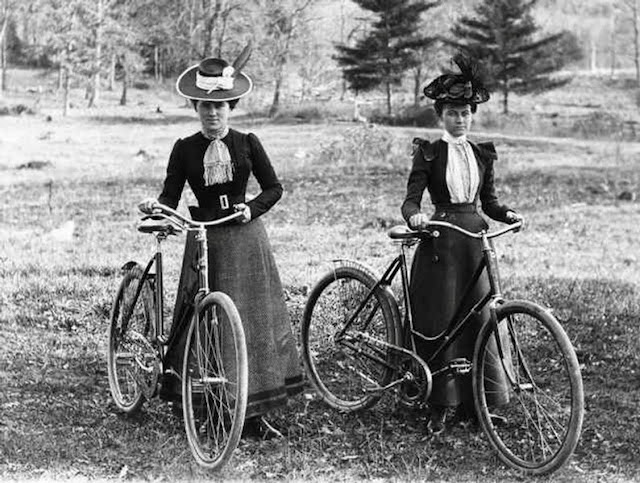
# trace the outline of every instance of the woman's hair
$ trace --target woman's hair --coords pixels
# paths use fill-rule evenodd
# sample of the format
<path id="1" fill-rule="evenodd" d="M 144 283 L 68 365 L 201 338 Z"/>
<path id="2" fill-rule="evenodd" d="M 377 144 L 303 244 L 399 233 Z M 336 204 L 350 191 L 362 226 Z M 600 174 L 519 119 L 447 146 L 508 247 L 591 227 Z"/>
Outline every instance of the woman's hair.
<path id="1" fill-rule="evenodd" d="M 477 110 L 477 103 L 459 102 L 452 102 L 449 100 L 437 100 L 434 104 L 434 108 L 438 117 L 441 117 L 445 105 L 449 104 L 452 105 L 469 105 L 473 114 L 475 114 Z"/>
<path id="2" fill-rule="evenodd" d="M 211 101 L 215 103 L 224 102 L 225 102 L 229 105 L 229 109 L 232 110 L 235 108 L 239 100 L 240 99 L 233 99 L 235 100 L 225 101 Z M 198 100 L 194 99 L 191 99 L 192 104 L 194 109 L 197 110 L 197 106 Z"/>

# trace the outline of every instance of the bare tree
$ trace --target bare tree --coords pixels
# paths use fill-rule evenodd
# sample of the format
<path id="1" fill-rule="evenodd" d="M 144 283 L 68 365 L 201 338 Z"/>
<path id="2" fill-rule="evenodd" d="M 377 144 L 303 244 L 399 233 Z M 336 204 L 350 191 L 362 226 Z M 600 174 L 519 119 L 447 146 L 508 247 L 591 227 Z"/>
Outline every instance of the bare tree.
<path id="1" fill-rule="evenodd" d="M 8 27 L 11 16 L 13 6 L 9 0 L 0 0 L 0 92 L 5 92 L 7 83 L 6 81 L 7 61 L 7 35 Z"/>
<path id="2" fill-rule="evenodd" d="M 272 78 L 274 87 L 272 100 L 268 115 L 273 118 L 280 110 L 280 100 L 286 68 L 293 50 L 293 45 L 299 34 L 302 27 L 308 22 L 307 11 L 317 0 L 286 0 L 278 2 L 267 0 L 255 0 L 255 7 L 256 21 L 261 18 L 263 30 L 260 34 L 265 38 L 262 39 L 263 55 L 268 60 L 267 70 L 269 70 Z"/>
<path id="3" fill-rule="evenodd" d="M 240 8 L 241 4 L 239 0 L 203 0 L 202 6 L 203 8 L 203 38 L 202 57 L 214 55 L 221 57 L 229 18 L 233 11 Z"/>
<path id="4" fill-rule="evenodd" d="M 625 15 L 631 23 L 633 34 L 633 53 L 635 70 L 636 84 L 640 88 L 640 0 L 620 0 L 620 6 L 627 15 Z"/>
<path id="5" fill-rule="evenodd" d="M 92 78 L 92 87 L 89 98 L 88 107 L 93 107 L 97 104 L 100 94 L 100 81 L 103 41 L 103 35 L 105 19 L 105 0 L 95 0 L 96 2 L 95 20 L 93 29 L 94 33 L 94 62 Z"/>

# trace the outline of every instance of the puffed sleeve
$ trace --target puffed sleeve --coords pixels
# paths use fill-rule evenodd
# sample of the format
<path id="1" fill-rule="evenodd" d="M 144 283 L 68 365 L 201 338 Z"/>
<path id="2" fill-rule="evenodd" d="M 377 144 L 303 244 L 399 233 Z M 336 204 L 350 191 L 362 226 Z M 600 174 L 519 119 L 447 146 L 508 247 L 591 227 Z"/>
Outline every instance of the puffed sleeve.
<path id="1" fill-rule="evenodd" d="M 255 134 L 249 133 L 248 138 L 252 163 L 252 171 L 261 188 L 260 194 L 247 203 L 251 211 L 251 215 L 252 219 L 259 217 L 266 212 L 281 198 L 283 191 L 283 187 L 279 181 L 267 154 L 259 140 Z"/>
<path id="2" fill-rule="evenodd" d="M 413 140 L 413 153 L 412 168 L 408 179 L 406 195 L 401 208 L 402 216 L 408 223 L 411 216 L 420 212 L 422 198 L 424 191 L 427 186 L 429 177 L 429 165 L 425 158 L 423 148 L 425 143 L 428 144 L 428 141 L 417 138 Z"/>
<path id="3" fill-rule="evenodd" d="M 479 143 L 479 146 L 483 149 L 485 168 L 483 183 L 480 195 L 480 199 L 483 212 L 492 219 L 503 222 L 506 222 L 506 211 L 513 211 L 508 207 L 499 203 L 495 192 L 494 175 L 494 161 L 498 159 L 494 144 L 491 142 Z"/>
<path id="4" fill-rule="evenodd" d="M 158 199 L 159 202 L 175 209 L 179 203 L 184 185 L 186 180 L 186 175 L 184 167 L 180 154 L 180 149 L 181 139 L 178 139 L 174 145 L 170 156 L 165 179 L 163 189 Z"/>

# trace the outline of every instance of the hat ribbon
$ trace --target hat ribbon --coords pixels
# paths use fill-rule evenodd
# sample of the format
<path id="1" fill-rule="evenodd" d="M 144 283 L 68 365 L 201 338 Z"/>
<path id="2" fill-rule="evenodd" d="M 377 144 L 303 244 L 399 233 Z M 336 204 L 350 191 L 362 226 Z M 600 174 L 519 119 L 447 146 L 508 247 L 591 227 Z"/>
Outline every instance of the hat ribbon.
<path id="1" fill-rule="evenodd" d="M 223 71 L 223 76 L 204 76 L 197 72 L 196 73 L 196 87 L 203 90 L 207 91 L 207 94 L 215 90 L 232 90 L 234 86 L 233 67 L 226 67 Z"/>

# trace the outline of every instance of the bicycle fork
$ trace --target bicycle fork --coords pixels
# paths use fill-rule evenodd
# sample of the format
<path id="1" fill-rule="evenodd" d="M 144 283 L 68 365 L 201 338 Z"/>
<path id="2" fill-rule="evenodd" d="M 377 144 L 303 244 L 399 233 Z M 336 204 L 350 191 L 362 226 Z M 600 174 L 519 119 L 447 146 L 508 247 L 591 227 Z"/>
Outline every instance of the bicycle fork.
<path id="1" fill-rule="evenodd" d="M 502 339 L 500 335 L 497 313 L 498 306 L 502 305 L 504 301 L 501 291 L 501 287 L 496 254 L 491 245 L 487 237 L 483 235 L 482 240 L 483 248 L 492 296 L 489 302 L 490 319 L 489 321 L 496 345 L 497 353 L 501 365 L 510 385 L 516 392 L 529 391 L 534 388 L 533 377 L 521 351 L 517 336 L 513 326 L 514 324 L 510 316 L 505 319 L 505 325 L 507 329 L 507 337 L 512 341 L 515 352 L 515 356 L 519 366 L 522 368 L 526 380 L 531 382 L 523 382 L 516 380 L 516 376 L 511 357 L 507 357 L 507 350 L 509 349 L 504 347 Z"/>

